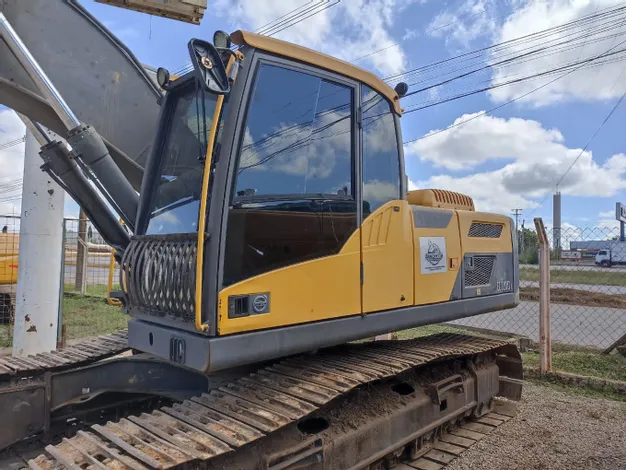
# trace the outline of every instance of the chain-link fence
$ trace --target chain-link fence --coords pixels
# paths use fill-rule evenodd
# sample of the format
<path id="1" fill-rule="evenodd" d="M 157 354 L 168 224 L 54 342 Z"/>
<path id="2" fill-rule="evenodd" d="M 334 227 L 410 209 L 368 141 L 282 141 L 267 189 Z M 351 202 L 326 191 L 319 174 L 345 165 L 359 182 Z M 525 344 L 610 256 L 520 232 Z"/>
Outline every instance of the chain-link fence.
<path id="1" fill-rule="evenodd" d="M 15 300 L 17 277 L 17 261 L 19 246 L 19 217 L 13 216 L 0 216 L 0 225 L 1 229 L 0 236 L 0 348 L 11 345 L 12 331 L 15 309 Z"/>
<path id="2" fill-rule="evenodd" d="M 109 290 L 119 290 L 119 269 L 112 256 L 112 251 L 92 225 L 87 219 L 65 218 L 63 224 L 63 265 L 60 289 L 63 294 L 60 311 L 59 342 L 112 332 L 126 326 L 128 318 L 120 312 L 120 308 L 110 305 L 115 302 L 108 297 Z M 19 216 L 0 216 L 0 225 L 2 229 L 0 236 L 0 349 L 12 346 L 13 325 L 16 302 L 17 269 L 18 261 L 20 220 Z"/>
<path id="3" fill-rule="evenodd" d="M 64 271 L 64 292 L 103 297 L 107 296 L 107 286 L 109 281 L 112 251 L 92 225 L 85 219 L 65 218 L 64 223 Z M 113 274 L 113 283 L 117 284 L 119 277 L 116 265 Z M 113 285 L 114 290 L 118 289 L 118 285 Z"/>
<path id="4" fill-rule="evenodd" d="M 582 349 L 600 352 L 625 340 L 626 330 L 626 243 L 619 240 L 619 229 L 615 227 L 574 227 L 569 225 L 560 229 L 548 229 L 547 233 L 550 244 L 550 301 L 552 346 L 554 350 Z M 452 323 L 469 327 L 524 336 L 539 343 L 539 245 L 536 232 L 528 229 L 519 232 L 520 264 L 520 305 L 515 309 L 496 312 L 459 320 Z"/>

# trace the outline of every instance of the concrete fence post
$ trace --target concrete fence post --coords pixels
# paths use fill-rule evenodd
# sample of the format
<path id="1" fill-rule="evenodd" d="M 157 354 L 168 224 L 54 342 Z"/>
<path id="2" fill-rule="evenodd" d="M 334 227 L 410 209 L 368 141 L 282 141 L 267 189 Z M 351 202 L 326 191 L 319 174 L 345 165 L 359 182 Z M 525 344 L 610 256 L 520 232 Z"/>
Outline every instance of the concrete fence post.
<path id="1" fill-rule="evenodd" d="M 550 244 L 542 218 L 535 218 L 534 222 L 537 232 L 539 243 L 539 271 L 540 275 L 539 286 L 539 306 L 540 310 L 539 321 L 540 368 L 540 373 L 545 373 L 551 370 L 551 347 L 550 324 Z"/>
<path id="2" fill-rule="evenodd" d="M 40 168 L 42 163 L 39 153 L 40 146 L 34 135 L 29 130 L 26 135 L 19 247 L 13 346 L 13 355 L 20 357 L 55 350 L 57 341 L 57 329 L 61 264 L 61 252 L 59 248 L 62 240 L 64 197 L 64 191 Z"/>

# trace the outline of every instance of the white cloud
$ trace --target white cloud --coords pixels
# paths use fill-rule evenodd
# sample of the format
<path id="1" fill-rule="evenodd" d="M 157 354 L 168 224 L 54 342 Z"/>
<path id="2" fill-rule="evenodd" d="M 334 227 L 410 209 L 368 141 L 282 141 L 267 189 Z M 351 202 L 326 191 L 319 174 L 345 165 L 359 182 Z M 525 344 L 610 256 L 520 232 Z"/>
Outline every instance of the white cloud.
<path id="1" fill-rule="evenodd" d="M 577 31 L 566 30 L 548 37 L 542 37 L 532 42 L 526 41 L 507 49 L 507 57 L 527 52 L 535 48 L 577 38 L 577 42 L 568 44 L 575 47 L 563 47 L 560 51 L 552 50 L 542 57 L 535 60 L 517 61 L 497 69 L 492 77 L 492 84 L 536 73 L 603 54 L 612 47 L 619 51 L 619 41 L 624 39 L 616 36 L 626 34 L 626 22 L 616 22 L 614 17 L 612 27 L 592 37 L 582 37 L 590 27 L 601 28 L 605 20 L 601 19 L 582 26 Z M 495 43 L 507 41 L 573 21 L 585 16 L 622 4 L 621 0 L 528 0 L 523 7 L 511 14 L 498 29 L 494 39 Z M 618 61 L 599 66 L 582 68 L 529 95 L 522 100 L 538 107 L 562 100 L 606 100 L 622 95 L 626 86 L 626 74 L 622 74 L 623 64 Z M 495 89 L 489 92 L 492 99 L 497 102 L 502 102 L 530 91 L 558 76 L 557 74 Z M 491 61 L 499 60 L 492 53 Z M 605 39 L 596 41 L 604 35 Z"/>
<path id="2" fill-rule="evenodd" d="M 373 180 L 364 184 L 363 189 L 363 199 L 370 202 L 370 203 L 375 202 L 379 204 L 382 202 L 397 198 L 398 191 L 398 187 L 392 183 L 377 180 Z"/>
<path id="3" fill-rule="evenodd" d="M 405 33 L 402 38 L 403 41 L 415 39 L 419 34 L 418 30 L 405 28 Z"/>
<path id="4" fill-rule="evenodd" d="M 445 38 L 447 44 L 459 44 L 467 48 L 470 42 L 480 37 L 494 33 L 497 26 L 493 13 L 495 10 L 492 0 L 466 0 L 455 11 L 445 10 L 434 18 L 426 29 L 432 37 L 436 37 Z"/>
<path id="5" fill-rule="evenodd" d="M 603 219 L 607 219 L 615 216 L 615 212 L 614 210 L 610 210 L 608 211 L 603 211 L 599 213 L 598 212 L 598 217 L 599 217 Z"/>
<path id="6" fill-rule="evenodd" d="M 598 229 L 602 231 L 606 238 L 612 238 L 619 235 L 619 229 L 620 225 L 618 221 L 614 218 L 603 218 L 598 220 L 596 225 Z"/>
<path id="7" fill-rule="evenodd" d="M 374 50 L 383 49 L 396 43 L 389 33 L 393 28 L 395 16 L 411 2 L 407 0 L 353 0 L 342 2 L 300 22 L 274 36 L 309 48 L 321 51 L 348 61 Z M 301 0 L 268 0 L 261 2 L 254 0 L 216 0 L 214 7 L 217 14 L 226 18 L 238 27 L 256 30 L 303 5 Z M 391 47 L 376 54 L 372 54 L 362 61 L 360 65 L 370 64 L 382 74 L 400 73 L 405 67 L 406 57 L 401 47 Z"/>
<path id="8" fill-rule="evenodd" d="M 22 178 L 24 153 L 24 142 L 1 151 L 0 149 L 0 186 Z M 0 109 L 0 145 L 21 138 L 25 133 L 25 127 L 20 119 L 12 110 L 6 109 Z M 19 215 L 20 211 L 21 203 L 20 199 L 8 200 L 21 197 L 21 190 L 0 193 L 0 201 L 7 201 L 5 202 L 0 202 L 0 215 Z"/>
<path id="9" fill-rule="evenodd" d="M 496 169 L 461 177 L 445 174 L 438 175 L 417 183 L 419 187 L 441 188 L 462 192 L 473 197 L 479 210 L 485 210 L 509 213 L 511 208 L 532 208 L 538 205 L 536 199 L 544 197 L 554 190 L 559 178 L 576 158 L 581 156 L 558 187 L 564 195 L 611 197 L 618 191 L 626 187 L 626 154 L 614 155 L 601 164 L 594 160 L 591 151 L 585 151 L 580 155 L 581 149 L 568 148 L 561 133 L 555 129 L 545 129 L 539 122 L 516 118 L 506 119 L 488 116 L 481 116 L 466 124 L 412 143 L 404 147 L 407 158 L 415 157 L 449 170 L 471 169 L 482 163 L 500 161 L 502 166 Z M 463 115 L 456 121 L 465 120 L 476 115 Z"/>

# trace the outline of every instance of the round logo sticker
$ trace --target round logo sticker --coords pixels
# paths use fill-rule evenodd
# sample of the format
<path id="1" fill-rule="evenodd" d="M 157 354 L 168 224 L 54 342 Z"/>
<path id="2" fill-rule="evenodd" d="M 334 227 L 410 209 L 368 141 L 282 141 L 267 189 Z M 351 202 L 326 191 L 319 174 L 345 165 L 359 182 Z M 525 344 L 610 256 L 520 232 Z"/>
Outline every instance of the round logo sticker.
<path id="1" fill-rule="evenodd" d="M 255 312 L 260 313 L 262 313 L 266 311 L 268 300 L 266 295 L 257 295 L 254 299 L 252 303 L 253 308 Z"/>

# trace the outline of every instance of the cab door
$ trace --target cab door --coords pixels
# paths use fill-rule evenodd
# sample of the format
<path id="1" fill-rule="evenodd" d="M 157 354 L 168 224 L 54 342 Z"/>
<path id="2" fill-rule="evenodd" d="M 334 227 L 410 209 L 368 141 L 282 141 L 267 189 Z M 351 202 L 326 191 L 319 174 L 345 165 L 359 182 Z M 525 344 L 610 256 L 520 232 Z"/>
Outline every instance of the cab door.
<path id="1" fill-rule="evenodd" d="M 399 122 L 389 101 L 377 92 L 362 84 L 361 89 L 361 177 L 360 194 L 362 202 L 361 245 L 362 271 L 362 313 L 369 313 L 411 306 L 414 302 L 413 231 L 410 207 L 405 198 L 406 193 L 401 142 L 399 138 Z"/>
<path id="2" fill-rule="evenodd" d="M 356 106 L 358 102 L 358 83 L 326 71 L 255 52 L 252 80 L 240 132 L 239 145 L 231 159 L 235 165 L 227 215 L 222 289 L 219 295 L 219 335 L 313 322 L 361 313 L 360 262 L 361 255 L 355 167 L 359 135 L 356 122 Z"/>

